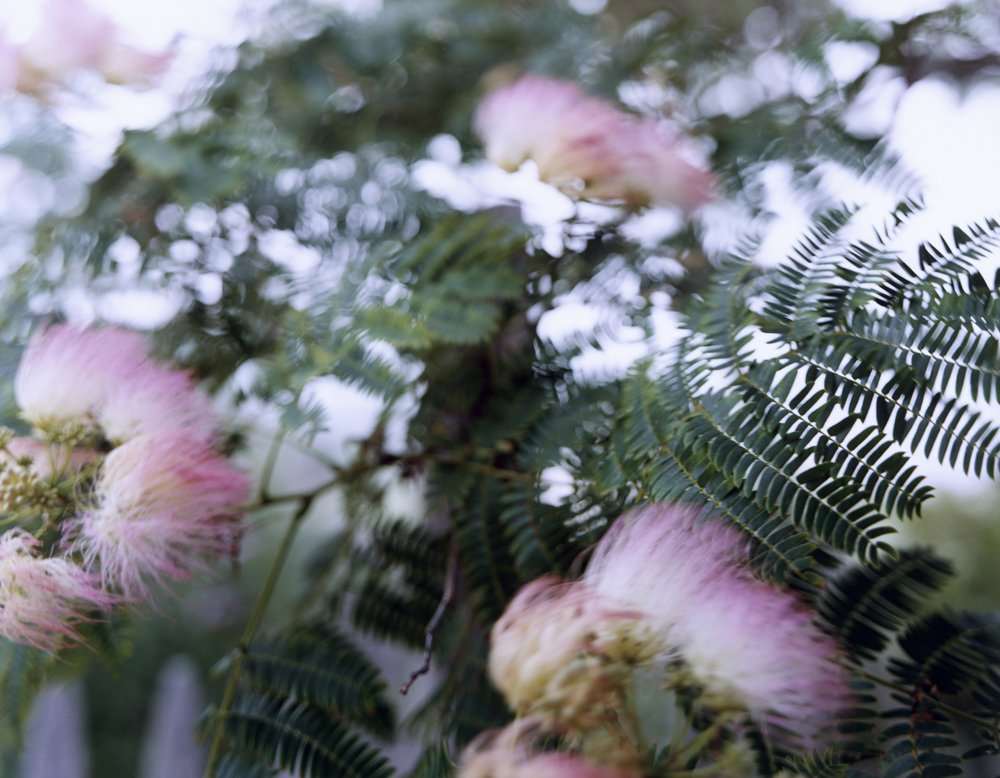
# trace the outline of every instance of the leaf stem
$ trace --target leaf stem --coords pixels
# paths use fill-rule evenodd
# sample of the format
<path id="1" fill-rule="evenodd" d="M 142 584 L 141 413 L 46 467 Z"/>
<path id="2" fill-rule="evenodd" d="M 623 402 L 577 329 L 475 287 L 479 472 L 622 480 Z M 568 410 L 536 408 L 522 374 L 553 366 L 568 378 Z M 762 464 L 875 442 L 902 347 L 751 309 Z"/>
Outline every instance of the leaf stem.
<path id="1" fill-rule="evenodd" d="M 240 642 L 229 668 L 227 680 L 213 729 L 210 751 L 203 778 L 213 778 L 216 766 L 223 752 L 225 721 L 236 693 L 242 664 L 268 605 L 283 567 L 286 561 L 298 529 L 317 495 L 313 494 L 302 498 L 299 507 L 291 518 L 276 555 L 268 572 L 267 577 L 257 597 L 253 611 L 241 637 Z"/>
<path id="2" fill-rule="evenodd" d="M 432 656 L 435 634 L 438 627 L 453 599 L 457 583 L 458 573 L 458 545 L 457 536 L 453 535 L 450 545 L 444 591 L 441 599 L 425 631 L 425 643 L 422 661 L 421 665 L 411 674 L 406 682 L 400 687 L 400 693 L 405 696 L 417 679 L 429 671 Z"/>
<path id="3" fill-rule="evenodd" d="M 924 697 L 943 710 L 985 728 L 994 733 L 999 732 L 997 723 L 974 715 L 948 704 L 929 693 L 924 692 Z M 914 689 L 908 685 L 892 681 L 860 669 L 854 668 L 854 672 L 861 677 L 890 689 L 909 695 L 913 694 Z"/>

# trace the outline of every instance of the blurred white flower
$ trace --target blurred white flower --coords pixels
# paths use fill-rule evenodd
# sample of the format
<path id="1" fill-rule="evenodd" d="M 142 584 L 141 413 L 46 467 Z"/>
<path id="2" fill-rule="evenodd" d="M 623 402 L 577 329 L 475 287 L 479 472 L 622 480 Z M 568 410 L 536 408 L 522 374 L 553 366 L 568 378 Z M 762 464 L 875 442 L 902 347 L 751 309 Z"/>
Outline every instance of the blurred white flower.
<path id="1" fill-rule="evenodd" d="M 34 334 L 20 362 L 14 384 L 15 398 L 24 418 L 35 427 L 47 432 L 57 432 L 68 427 L 91 428 L 96 424 L 96 415 L 111 393 L 138 371 L 147 360 L 145 340 L 141 334 L 115 328 L 97 328 L 87 329 L 70 324 L 62 324 L 42 328 Z"/>

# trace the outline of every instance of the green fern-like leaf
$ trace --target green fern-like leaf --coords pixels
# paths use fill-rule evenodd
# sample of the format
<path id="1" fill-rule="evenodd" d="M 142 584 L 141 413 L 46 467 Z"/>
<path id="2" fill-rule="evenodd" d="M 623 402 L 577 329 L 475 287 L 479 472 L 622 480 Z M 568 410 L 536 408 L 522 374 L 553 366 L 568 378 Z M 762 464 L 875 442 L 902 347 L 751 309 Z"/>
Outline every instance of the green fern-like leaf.
<path id="1" fill-rule="evenodd" d="M 517 268 L 517 256 L 522 255 L 526 236 L 518 224 L 503 224 L 490 213 L 473 216 L 453 215 L 444 219 L 388 261 L 388 268 L 395 278 L 412 282 L 412 295 L 393 306 L 392 314 L 384 309 L 362 313 L 362 325 L 375 337 L 383 337 L 395 345 L 420 350 L 434 344 L 457 345 L 482 343 L 495 333 L 502 320 L 504 300 L 519 298 L 527 280 Z"/>
<path id="2" fill-rule="evenodd" d="M 0 709 L 0 760 L 9 767 L 16 759 L 22 740 L 25 726 L 33 701 L 45 682 L 47 674 L 55 659 L 49 654 L 28 646 L 0 640 Z"/>
<path id="3" fill-rule="evenodd" d="M 441 744 L 431 746 L 425 750 L 417 764 L 407 778 L 447 778 L 452 775 L 455 768 L 446 748 Z"/>
<path id="4" fill-rule="evenodd" d="M 259 638 L 250 645 L 241 669 L 243 680 L 259 690 L 308 704 L 355 723 L 380 737 L 390 737 L 394 727 L 394 713 L 385 696 L 385 685 L 376 669 L 348 640 L 331 626 L 315 624 L 301 626 L 271 638 Z"/>
<path id="5" fill-rule="evenodd" d="M 476 604 L 483 616 L 491 622 L 500 616 L 505 606 L 516 590 L 520 582 L 512 552 L 508 545 L 503 526 L 497 519 L 502 507 L 501 499 L 506 489 L 503 485 L 492 479 L 486 479 L 473 490 L 472 497 L 461 511 L 456 512 L 457 532 L 462 569 L 468 585 L 474 594 Z"/>
<path id="6" fill-rule="evenodd" d="M 225 736 L 230 749 L 238 756 L 248 757 L 267 765 L 276 765 L 302 778 L 387 778 L 394 772 L 380 752 L 351 731 L 347 724 L 310 705 L 266 694 L 244 692 L 238 696 L 231 708 L 225 715 Z"/>
<path id="7" fill-rule="evenodd" d="M 227 754 L 220 759 L 214 773 L 215 778 L 275 778 L 278 774 L 278 770 L 265 764 L 238 757 L 232 754 Z"/>
<path id="8" fill-rule="evenodd" d="M 975 264 L 996 249 L 1000 224 L 991 220 L 956 232 L 951 240 L 923 246 L 915 263 L 904 262 L 890 245 L 896 228 L 915 212 L 920 204 L 904 200 L 890 218 L 890 225 L 867 240 L 848 241 L 842 236 L 853 215 L 847 208 L 821 216 L 785 264 L 774 272 L 760 268 L 747 257 L 735 257 L 721 265 L 701 302 L 688 306 L 684 333 L 664 366 L 628 381 L 623 388 L 620 428 L 607 436 L 617 445 L 597 473 L 613 488 L 631 487 L 657 500 L 691 500 L 705 504 L 755 538 L 757 564 L 764 573 L 778 578 L 810 568 L 811 544 L 831 546 L 878 566 L 895 554 L 881 538 L 890 531 L 889 515 L 916 516 L 932 493 L 909 454 L 919 453 L 966 472 L 990 476 L 1000 472 L 1000 429 L 986 413 L 964 403 L 966 393 L 988 404 L 997 401 L 1000 372 L 996 291 L 983 282 Z"/>
<path id="9" fill-rule="evenodd" d="M 854 565 L 828 581 L 818 603 L 818 610 L 850 652 L 849 656 L 856 661 L 873 658 L 886 647 L 894 633 L 903 627 L 925 597 L 938 589 L 952 574 L 951 566 L 928 550 L 901 551 L 898 557 L 873 566 Z"/>
<path id="10" fill-rule="evenodd" d="M 921 705 L 887 711 L 884 715 L 903 720 L 890 726 L 880 735 L 880 739 L 891 744 L 885 752 L 880 762 L 880 775 L 884 778 L 898 778 L 902 776 L 938 776 L 942 778 L 963 774 L 961 759 L 949 750 L 957 746 L 953 727 L 939 712 Z"/>
<path id="11" fill-rule="evenodd" d="M 906 657 L 890 660 L 890 670 L 899 681 L 914 689 L 928 691 L 933 694 L 956 694 L 966 689 L 977 680 L 985 677 L 991 668 L 1000 661 L 1000 625 L 995 621 L 967 614 L 952 615 L 933 613 L 914 624 L 898 639 Z"/>

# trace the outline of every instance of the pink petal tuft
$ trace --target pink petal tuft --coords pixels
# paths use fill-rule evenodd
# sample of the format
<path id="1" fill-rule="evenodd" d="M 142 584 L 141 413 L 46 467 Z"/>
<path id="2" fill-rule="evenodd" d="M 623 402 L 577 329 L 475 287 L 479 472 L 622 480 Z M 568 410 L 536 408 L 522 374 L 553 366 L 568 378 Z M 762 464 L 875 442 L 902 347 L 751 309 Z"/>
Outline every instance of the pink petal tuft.
<path id="1" fill-rule="evenodd" d="M 598 592 L 646 612 L 667 641 L 677 652 L 705 690 L 705 698 L 724 706 L 741 705 L 762 723 L 773 725 L 810 744 L 827 728 L 833 716 L 851 701 L 845 671 L 838 665 L 839 652 L 833 640 L 814 624 L 811 612 L 793 595 L 754 578 L 748 564 L 748 544 L 737 531 L 688 508 L 652 506 L 622 516 L 596 548 L 583 580 Z"/>
<path id="2" fill-rule="evenodd" d="M 137 437 L 114 449 L 107 457 L 97 483 L 94 508 L 72 523 L 72 549 L 82 553 L 89 567 L 98 567 L 107 586 L 117 586 L 128 600 L 149 599 L 152 585 L 188 578 L 205 567 L 205 559 L 218 556 L 230 550 L 242 532 L 242 512 L 250 490 L 247 476 L 233 468 L 204 438 L 184 429 L 162 431 Z"/>
<path id="3" fill-rule="evenodd" d="M 15 378 L 15 397 L 25 419 L 37 427 L 51 429 L 70 424 L 93 425 L 97 410 L 113 390 L 134 375 L 147 361 L 145 340 L 141 334 L 116 328 L 100 328 L 86 329 L 70 324 L 60 324 L 43 328 L 34 334 L 23 356 Z"/>
<path id="4" fill-rule="evenodd" d="M 23 530 L 15 529 L 0 536 L 0 635 L 15 642 L 31 645 L 42 650 L 55 651 L 61 643 L 79 641 L 78 625 L 92 618 L 87 612 L 108 609 L 115 599 L 101 588 L 99 579 L 65 559 L 37 557 L 40 542 Z"/>
<path id="5" fill-rule="evenodd" d="M 528 74 L 517 81 L 494 90 L 481 103 L 474 119 L 474 129 L 484 141 L 487 159 L 508 170 L 514 170 L 529 159 L 537 164 L 540 178 L 572 196 L 619 202 L 629 207 L 666 204 L 688 211 L 713 198 L 714 176 L 684 157 L 679 139 L 666 136 L 654 120 L 626 114 L 607 102 L 588 96 L 574 83 Z"/>

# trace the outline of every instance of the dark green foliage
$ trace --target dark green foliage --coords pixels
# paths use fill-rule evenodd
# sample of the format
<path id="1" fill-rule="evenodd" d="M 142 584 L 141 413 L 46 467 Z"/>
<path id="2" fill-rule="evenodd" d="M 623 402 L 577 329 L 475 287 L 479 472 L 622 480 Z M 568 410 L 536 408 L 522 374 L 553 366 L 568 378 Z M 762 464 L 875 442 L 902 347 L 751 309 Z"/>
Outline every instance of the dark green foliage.
<path id="1" fill-rule="evenodd" d="M 362 632 L 418 649 L 423 649 L 426 629 L 442 596 L 448 564 L 442 538 L 435 538 L 421 527 L 410 526 L 398 521 L 386 521 L 374 529 L 371 545 L 355 557 L 363 566 L 362 578 L 354 602 L 350 604 L 352 623 Z"/>
<path id="2" fill-rule="evenodd" d="M 847 568 L 828 580 L 817 604 L 818 611 L 849 651 L 849 656 L 859 661 L 873 658 L 885 648 L 894 633 L 898 631 L 919 607 L 922 600 L 938 589 L 952 574 L 951 566 L 928 550 L 901 551 L 895 559 L 886 560 L 874 566 L 856 565 Z"/>
<path id="3" fill-rule="evenodd" d="M 262 762 L 258 762 L 239 757 L 234 754 L 228 754 L 221 758 L 215 773 L 218 778 L 273 778 L 278 774 L 278 770 L 269 766 Z"/>
<path id="4" fill-rule="evenodd" d="M 420 759 L 408 778 L 447 778 L 453 774 L 454 765 L 445 748 L 441 745 L 432 745 L 425 750 Z"/>
<path id="5" fill-rule="evenodd" d="M 761 570 L 778 577 L 809 568 L 807 540 L 821 542 L 875 564 L 889 547 L 879 538 L 891 530 L 883 524 L 888 514 L 915 515 L 931 492 L 905 451 L 919 452 L 976 474 L 992 474 L 1000 451 L 1000 428 L 959 399 L 966 386 L 985 402 L 995 396 L 997 342 L 991 332 L 999 320 L 960 330 L 937 315 L 934 304 L 940 294 L 953 295 L 955 283 L 986 312 L 995 293 L 979 282 L 970 261 L 991 249 L 1000 225 L 991 221 L 961 233 L 963 239 L 923 250 L 931 258 L 915 271 L 886 248 L 889 235 L 876 233 L 874 242 L 844 242 L 839 236 L 852 214 L 838 210 L 821 219 L 778 272 L 766 274 L 745 260 L 730 259 L 686 318 L 688 327 L 667 368 L 634 376 L 625 388 L 621 422 L 627 451 L 644 452 L 630 478 L 654 499 L 693 499 L 710 505 L 755 537 Z M 905 201 L 894 214 L 898 222 L 913 212 L 916 205 Z M 620 483 L 631 465 L 625 456 L 619 476 Z"/>
<path id="6" fill-rule="evenodd" d="M 914 703 L 910 708 L 888 711 L 886 715 L 903 718 L 907 721 L 888 727 L 879 737 L 889 745 L 880 763 L 880 774 L 884 778 L 895 778 L 912 775 L 945 777 L 963 774 L 960 757 L 943 750 L 955 747 L 958 743 L 954 736 L 954 731 L 942 715 L 934 711 L 932 707 Z"/>
<path id="7" fill-rule="evenodd" d="M 916 691 L 933 695 L 956 695 L 966 690 L 980 679 L 985 679 L 990 669 L 1000 662 L 1000 626 L 995 618 L 977 617 L 970 614 L 951 615 L 936 613 L 928 616 L 913 624 L 899 638 L 899 644 L 905 654 L 905 658 L 895 658 L 890 661 L 890 670 L 895 678 Z M 1000 710 L 984 711 L 988 717 L 996 717 Z"/>
<path id="8" fill-rule="evenodd" d="M 506 485 L 495 480 L 487 479 L 479 487 L 474 489 L 467 504 L 456 516 L 459 557 L 462 563 L 463 575 L 470 589 L 475 593 L 477 608 L 489 622 L 499 617 L 506 603 L 515 593 L 519 580 L 515 569 L 514 552 L 510 546 L 503 526 L 496 518 L 492 506 L 498 506 Z"/>
<path id="9" fill-rule="evenodd" d="M 213 712 L 206 721 L 210 724 L 222 716 L 224 737 L 232 761 L 229 769 L 237 775 L 242 763 L 270 767 L 279 766 L 300 776 L 349 776 L 383 778 L 393 772 L 377 749 L 356 732 L 357 727 L 385 740 L 393 736 L 395 714 L 385 695 L 386 690 L 377 670 L 363 654 L 332 626 L 308 623 L 271 638 L 258 638 L 250 645 L 241 662 L 237 696 L 226 712 Z"/>
<path id="10" fill-rule="evenodd" d="M 245 755 L 265 764 L 277 765 L 298 776 L 342 776 L 346 778 L 388 778 L 393 771 L 378 750 L 360 738 L 343 722 L 310 705 L 283 697 L 276 697 L 263 693 L 243 692 L 237 698 L 225 717 L 225 735 L 230 748 L 238 755 Z"/>
<path id="11" fill-rule="evenodd" d="M 29 646 L 16 644 L 0 639 L 0 739 L 0 766 L 5 774 L 14 774 L 17 758 L 24 734 L 24 730 L 35 696 L 45 683 L 47 673 L 54 661 L 51 655 Z"/>
<path id="12" fill-rule="evenodd" d="M 331 626 L 313 624 L 299 626 L 290 631 L 269 639 L 260 637 L 251 644 L 244 659 L 241 677 L 255 689 L 274 695 L 284 696 L 329 712 L 354 723 L 380 737 L 390 737 L 394 728 L 394 712 L 384 694 L 385 688 L 377 670 L 348 640 Z"/>

